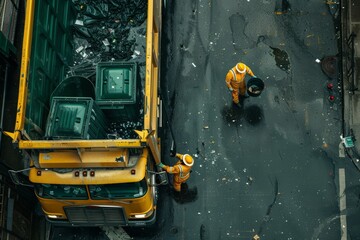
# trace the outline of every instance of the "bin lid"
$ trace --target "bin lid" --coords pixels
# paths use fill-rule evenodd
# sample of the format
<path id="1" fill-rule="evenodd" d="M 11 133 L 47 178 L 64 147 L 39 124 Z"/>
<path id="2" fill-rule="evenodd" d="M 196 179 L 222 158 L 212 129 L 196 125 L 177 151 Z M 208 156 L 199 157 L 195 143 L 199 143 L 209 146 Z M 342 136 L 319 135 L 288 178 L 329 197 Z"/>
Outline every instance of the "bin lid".
<path id="1" fill-rule="evenodd" d="M 72 76 L 67 78 L 60 82 L 60 83 L 51 94 L 51 100 L 55 97 L 90 97 L 95 100 L 95 89 L 93 83 L 88 79 L 84 77 L 80 76 Z"/>
<path id="2" fill-rule="evenodd" d="M 90 98 L 76 98 L 54 97 L 51 106 L 50 115 L 48 121 L 46 132 L 46 136 L 58 138 L 58 137 L 71 138 L 86 138 L 85 134 L 86 135 L 89 124 L 92 107 L 93 100 Z"/>
<path id="3" fill-rule="evenodd" d="M 137 64 L 132 62 L 102 62 L 97 65 L 96 80 L 96 100 L 99 105 L 128 104 L 132 104 L 136 103 L 137 99 Z"/>

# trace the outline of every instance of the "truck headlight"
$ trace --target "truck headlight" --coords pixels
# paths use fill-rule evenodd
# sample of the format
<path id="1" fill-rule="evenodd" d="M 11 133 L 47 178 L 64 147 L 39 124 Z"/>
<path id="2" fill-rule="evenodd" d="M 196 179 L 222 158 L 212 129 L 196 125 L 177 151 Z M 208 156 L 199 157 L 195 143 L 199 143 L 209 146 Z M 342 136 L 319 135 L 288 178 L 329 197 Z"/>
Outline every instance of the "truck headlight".
<path id="1" fill-rule="evenodd" d="M 49 218 L 55 219 L 59 218 L 63 218 L 62 217 L 61 215 L 53 215 L 51 214 L 46 216 Z"/>
<path id="2" fill-rule="evenodd" d="M 133 218 L 137 218 L 138 219 L 142 218 L 146 218 L 152 215 L 154 211 L 153 209 L 151 210 L 145 214 L 136 214 L 132 215 Z"/>

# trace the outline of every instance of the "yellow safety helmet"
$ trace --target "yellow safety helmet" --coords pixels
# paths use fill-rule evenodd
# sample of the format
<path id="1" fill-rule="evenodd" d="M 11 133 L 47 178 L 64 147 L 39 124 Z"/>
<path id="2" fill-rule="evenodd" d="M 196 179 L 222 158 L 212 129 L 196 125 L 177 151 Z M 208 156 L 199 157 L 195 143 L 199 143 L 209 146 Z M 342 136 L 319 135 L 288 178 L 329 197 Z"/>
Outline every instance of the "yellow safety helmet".
<path id="1" fill-rule="evenodd" d="M 193 166 L 194 162 L 193 158 L 188 154 L 184 154 L 182 158 L 182 160 L 185 165 L 190 167 Z"/>
<path id="2" fill-rule="evenodd" d="M 242 63 L 238 63 L 236 66 L 236 68 L 237 72 L 241 73 L 245 73 L 246 71 L 246 65 Z"/>

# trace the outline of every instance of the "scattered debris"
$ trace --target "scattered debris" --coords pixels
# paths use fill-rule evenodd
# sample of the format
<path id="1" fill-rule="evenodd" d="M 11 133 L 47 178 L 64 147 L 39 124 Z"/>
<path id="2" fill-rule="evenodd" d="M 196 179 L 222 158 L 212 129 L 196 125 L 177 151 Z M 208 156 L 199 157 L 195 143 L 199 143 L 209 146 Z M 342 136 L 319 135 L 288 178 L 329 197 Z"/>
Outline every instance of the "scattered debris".
<path id="1" fill-rule="evenodd" d="M 251 185 L 253 181 L 253 178 L 249 176 L 247 178 L 247 182 L 246 183 L 247 185 Z"/>
<path id="2" fill-rule="evenodd" d="M 253 236 L 255 237 L 252 238 L 252 240 L 260 240 L 259 234 L 258 236 L 257 234 Z"/>
<path id="3" fill-rule="evenodd" d="M 133 1 L 110 1 L 102 2 L 91 0 L 84 1 L 72 0 L 74 8 L 77 12 L 77 17 L 73 25 L 70 33 L 73 37 L 74 50 L 73 61 L 73 65 L 68 66 L 67 72 L 69 76 L 79 75 L 86 77 L 93 74 L 96 70 L 95 67 L 98 62 L 105 62 L 113 59 L 118 61 L 127 60 L 140 55 L 135 52 L 132 57 L 135 46 L 144 46 L 141 42 L 139 38 L 146 34 L 146 16 L 147 1 L 143 0 Z M 117 9 L 133 9 L 133 11 L 120 11 Z M 139 29 L 136 34 L 132 34 L 135 29 Z"/>
<path id="4" fill-rule="evenodd" d="M 105 46 L 109 46 L 110 44 L 109 40 L 106 38 L 102 41 Z"/>
<path id="5" fill-rule="evenodd" d="M 76 20 L 75 23 L 75 25 L 84 26 L 84 24 L 82 20 Z"/>

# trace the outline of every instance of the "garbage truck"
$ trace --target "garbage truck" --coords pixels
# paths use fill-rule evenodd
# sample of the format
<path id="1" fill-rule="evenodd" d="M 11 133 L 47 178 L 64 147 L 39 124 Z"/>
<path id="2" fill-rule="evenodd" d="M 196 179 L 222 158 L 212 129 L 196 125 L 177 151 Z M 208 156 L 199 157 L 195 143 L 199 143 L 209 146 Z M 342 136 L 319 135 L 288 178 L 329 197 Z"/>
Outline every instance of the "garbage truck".
<path id="1" fill-rule="evenodd" d="M 14 131 L 7 131 L 3 133 L 12 138 L 13 145 L 22 153 L 23 169 L 9 170 L 14 183 L 32 186 L 45 216 L 51 223 L 67 226 L 99 226 L 106 225 L 129 226 L 145 226 L 155 223 L 159 183 L 166 182 L 166 175 L 155 166 L 161 161 L 161 141 L 159 132 L 162 127 L 162 102 L 159 96 L 160 78 L 160 42 L 163 2 L 159 0 L 110 0 L 106 1 L 74 0 L 49 1 L 45 0 L 27 0 L 16 118 Z"/>

